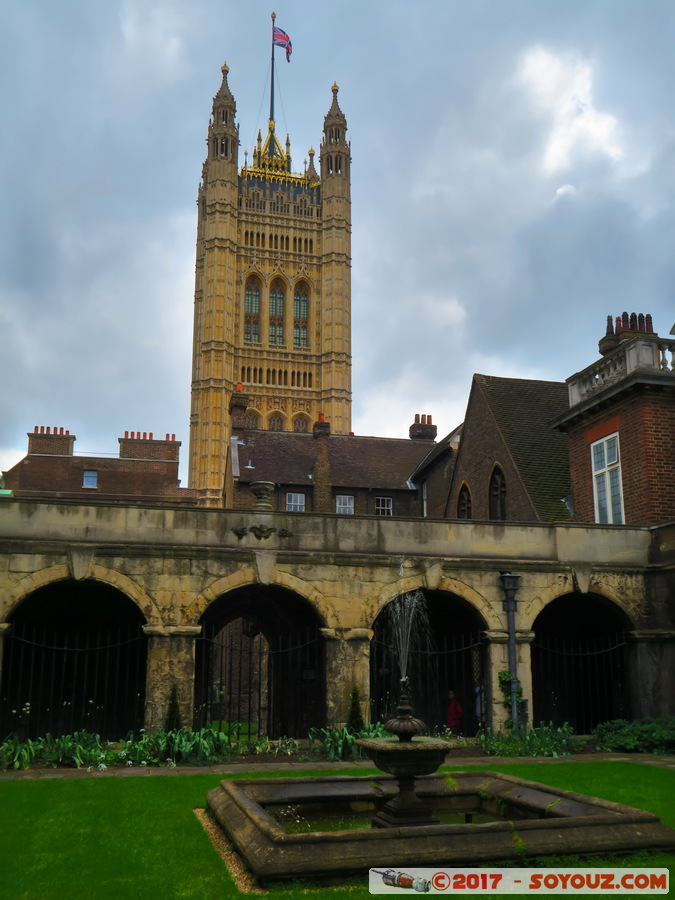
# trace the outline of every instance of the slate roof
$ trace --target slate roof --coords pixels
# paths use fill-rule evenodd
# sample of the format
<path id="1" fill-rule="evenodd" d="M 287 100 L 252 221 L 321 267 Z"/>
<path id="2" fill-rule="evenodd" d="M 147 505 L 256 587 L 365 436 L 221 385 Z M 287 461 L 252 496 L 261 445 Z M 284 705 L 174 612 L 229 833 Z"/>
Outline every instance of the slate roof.
<path id="1" fill-rule="evenodd" d="M 342 435 L 315 438 L 313 434 L 254 430 L 242 430 L 238 433 L 244 444 L 239 444 L 240 482 L 264 480 L 285 484 L 306 484 L 315 464 L 318 446 L 321 440 L 327 440 L 332 484 L 337 487 L 374 488 L 396 490 L 407 489 L 407 481 L 418 465 L 434 446 L 431 441 Z M 254 468 L 246 468 L 249 461 Z"/>
<path id="2" fill-rule="evenodd" d="M 493 377 L 477 374 L 473 377 L 482 391 L 541 521 L 569 520 L 570 514 L 561 499 L 571 495 L 568 442 L 567 437 L 551 427 L 551 422 L 569 409 L 568 392 L 566 383 Z"/>

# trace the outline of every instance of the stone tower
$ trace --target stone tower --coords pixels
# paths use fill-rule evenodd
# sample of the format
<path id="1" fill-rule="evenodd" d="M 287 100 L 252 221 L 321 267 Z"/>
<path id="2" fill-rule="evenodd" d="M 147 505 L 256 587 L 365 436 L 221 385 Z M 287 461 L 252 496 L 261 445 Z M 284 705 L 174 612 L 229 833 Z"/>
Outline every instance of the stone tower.
<path id="1" fill-rule="evenodd" d="M 289 137 L 283 147 L 276 134 L 272 103 L 266 139 L 259 133 L 250 161 L 246 151 L 243 166 L 239 168 L 239 131 L 235 120 L 236 104 L 228 84 L 228 67 L 224 64 L 222 85 L 214 98 L 198 200 L 189 485 L 200 490 L 200 503 L 209 506 L 222 506 L 224 478 L 232 428 L 229 405 L 238 383 L 248 405 L 240 420 L 249 428 L 307 432 L 322 412 L 333 433 L 350 433 L 351 417 L 350 146 L 346 139 L 346 120 L 338 104 L 338 86 L 333 84 L 333 100 L 325 120 L 320 152 L 320 175 L 316 171 L 312 148 L 302 174 L 292 173 Z"/>

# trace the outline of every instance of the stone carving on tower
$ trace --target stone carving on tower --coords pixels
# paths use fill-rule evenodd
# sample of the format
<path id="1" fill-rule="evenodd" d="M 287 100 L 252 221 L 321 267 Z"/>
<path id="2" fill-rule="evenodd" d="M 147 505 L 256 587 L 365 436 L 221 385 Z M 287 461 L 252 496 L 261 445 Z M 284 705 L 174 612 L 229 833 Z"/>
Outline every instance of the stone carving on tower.
<path id="1" fill-rule="evenodd" d="M 239 129 L 235 122 L 236 104 L 228 83 L 228 67 L 224 64 L 222 83 L 215 97 L 208 132 L 206 158 L 199 187 L 193 348 L 189 486 L 199 489 L 202 505 L 222 507 L 224 479 L 232 427 L 228 404 L 239 383 L 249 406 L 239 421 L 252 428 L 307 432 L 322 412 L 333 433 L 348 434 L 351 428 L 351 259 L 350 146 L 346 139 L 346 120 L 338 104 L 338 86 L 333 84 L 333 102 L 325 118 L 320 153 L 320 176 L 316 169 L 313 148 L 301 174 L 293 174 L 289 137 L 282 146 L 275 131 L 272 90 L 267 135 L 259 134 L 250 158 L 239 168 Z"/>

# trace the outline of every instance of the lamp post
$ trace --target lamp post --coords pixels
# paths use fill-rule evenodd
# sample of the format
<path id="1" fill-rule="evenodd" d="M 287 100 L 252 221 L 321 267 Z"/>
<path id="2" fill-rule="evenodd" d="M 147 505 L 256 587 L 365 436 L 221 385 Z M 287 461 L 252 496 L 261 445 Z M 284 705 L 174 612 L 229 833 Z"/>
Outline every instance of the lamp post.
<path id="1" fill-rule="evenodd" d="M 511 717 L 514 732 L 518 726 L 518 702 L 517 697 L 519 686 L 517 675 L 516 632 L 515 626 L 516 598 L 520 575 L 502 572 L 500 576 L 505 597 L 503 601 L 503 608 L 507 615 L 508 643 L 510 683 L 511 705 Z"/>

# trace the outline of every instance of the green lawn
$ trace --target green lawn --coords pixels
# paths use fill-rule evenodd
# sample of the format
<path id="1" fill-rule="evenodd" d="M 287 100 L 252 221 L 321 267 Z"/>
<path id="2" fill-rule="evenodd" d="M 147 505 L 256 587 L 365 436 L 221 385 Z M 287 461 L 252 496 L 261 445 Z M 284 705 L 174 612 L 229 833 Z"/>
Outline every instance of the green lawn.
<path id="1" fill-rule="evenodd" d="M 111 778 L 93 776 L 76 780 L 0 781 L 0 897 L 9 900 L 95 900 L 99 898 L 162 900 L 169 898 L 198 898 L 204 900 L 241 896 L 191 810 L 204 806 L 205 794 L 220 781 L 221 776 L 209 774 L 180 776 Z M 646 809 L 659 815 L 664 823 L 675 829 L 675 771 L 618 762 L 579 763 L 558 762 L 493 766 L 497 770 Z M 302 896 L 310 900 L 326 897 L 369 898 L 366 878 L 353 880 L 345 891 L 284 886 L 274 890 L 273 894 Z M 675 873 L 675 855 L 660 854 L 649 857 L 635 856 L 611 860 L 613 866 L 668 866 Z M 360 770 L 359 774 L 371 774 L 371 770 Z"/>

